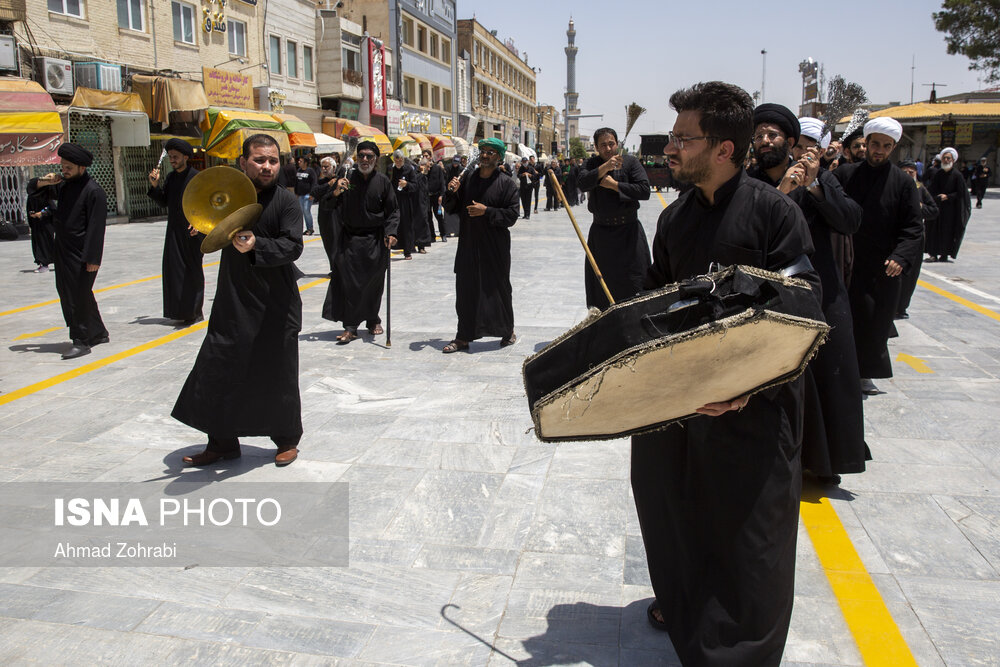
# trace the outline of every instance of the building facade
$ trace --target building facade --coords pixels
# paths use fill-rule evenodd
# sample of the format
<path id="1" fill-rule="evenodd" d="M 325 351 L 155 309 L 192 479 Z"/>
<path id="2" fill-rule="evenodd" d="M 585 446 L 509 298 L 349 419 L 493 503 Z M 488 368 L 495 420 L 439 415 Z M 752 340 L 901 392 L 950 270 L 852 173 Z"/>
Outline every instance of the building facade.
<path id="1" fill-rule="evenodd" d="M 400 101 L 398 128 L 404 133 L 409 131 L 450 135 L 456 130 L 456 104 L 454 75 L 456 52 L 455 0 L 344 0 L 339 14 L 357 24 L 372 37 L 381 40 L 394 57 L 393 67 L 387 69 L 388 97 Z M 395 118 L 388 123 L 395 128 Z"/>
<path id="2" fill-rule="evenodd" d="M 520 144 L 535 145 L 538 122 L 536 107 L 536 73 L 521 56 L 511 40 L 501 41 L 494 31 L 488 30 L 475 19 L 458 20 L 458 48 L 471 54 L 471 73 L 470 82 L 472 113 L 478 120 L 475 138 L 497 137 L 514 146 Z"/>
<path id="3" fill-rule="evenodd" d="M 322 117 L 318 103 L 317 43 L 316 39 L 318 14 L 315 0 L 268 0 L 264 20 L 265 49 L 267 68 L 259 70 L 262 78 L 261 85 L 257 87 L 257 109 L 292 114 L 305 122 L 317 132 L 322 125 Z M 227 8 L 241 3 L 237 2 L 227 2 Z"/>

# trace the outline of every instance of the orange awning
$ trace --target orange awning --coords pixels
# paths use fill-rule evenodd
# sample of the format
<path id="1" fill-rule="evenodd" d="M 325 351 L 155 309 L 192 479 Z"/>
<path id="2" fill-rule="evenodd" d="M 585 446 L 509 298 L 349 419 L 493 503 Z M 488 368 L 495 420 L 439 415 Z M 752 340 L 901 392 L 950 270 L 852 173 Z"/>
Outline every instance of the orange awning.
<path id="1" fill-rule="evenodd" d="M 296 116 L 288 114 L 272 114 L 272 117 L 281 123 L 282 129 L 288 134 L 288 138 L 291 148 L 315 148 L 317 145 L 313 132 L 307 124 Z"/>

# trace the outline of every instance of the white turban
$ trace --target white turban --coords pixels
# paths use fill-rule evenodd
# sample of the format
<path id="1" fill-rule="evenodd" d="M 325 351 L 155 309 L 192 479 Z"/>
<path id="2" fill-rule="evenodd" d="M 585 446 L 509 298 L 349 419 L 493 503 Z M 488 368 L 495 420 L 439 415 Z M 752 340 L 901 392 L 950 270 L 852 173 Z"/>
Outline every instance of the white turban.
<path id="1" fill-rule="evenodd" d="M 820 147 L 825 150 L 830 145 L 832 138 L 832 133 L 828 131 L 822 138 L 819 143 Z"/>
<path id="2" fill-rule="evenodd" d="M 947 153 L 949 153 L 952 155 L 953 161 L 958 161 L 958 153 L 956 149 L 951 147 L 947 147 L 941 151 L 940 156 L 942 156 Z"/>
<path id="3" fill-rule="evenodd" d="M 886 117 L 881 117 L 870 120 L 864 125 L 863 134 L 865 138 L 874 133 L 884 134 L 892 138 L 894 142 L 898 142 L 902 136 L 902 125 L 894 119 Z"/>
<path id="4" fill-rule="evenodd" d="M 822 140 L 823 122 L 818 119 L 810 117 L 803 117 L 798 119 L 800 125 L 801 135 L 812 139 L 818 143 Z"/>

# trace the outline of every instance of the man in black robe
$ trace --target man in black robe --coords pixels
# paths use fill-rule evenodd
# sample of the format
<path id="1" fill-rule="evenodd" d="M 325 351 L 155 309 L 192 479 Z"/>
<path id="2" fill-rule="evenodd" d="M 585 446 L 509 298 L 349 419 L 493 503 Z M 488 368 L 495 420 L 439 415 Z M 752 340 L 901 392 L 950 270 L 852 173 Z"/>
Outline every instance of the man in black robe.
<path id="1" fill-rule="evenodd" d="M 947 262 L 949 256 L 956 259 L 971 211 L 971 200 L 965 180 L 957 168 L 958 152 L 949 146 L 941 151 L 941 169 L 932 178 L 928 184 L 928 188 L 938 204 L 939 216 L 926 227 L 925 249 L 932 259 L 927 261 Z"/>
<path id="2" fill-rule="evenodd" d="M 833 173 L 821 167 L 821 150 L 818 143 L 823 137 L 823 122 L 813 118 L 797 119 L 791 111 L 782 105 L 767 103 L 755 108 L 753 145 L 758 164 L 749 173 L 787 195 L 798 205 L 808 224 L 814 247 L 810 260 L 821 280 L 823 313 L 831 329 L 827 339 L 808 366 L 803 379 L 805 401 L 802 466 L 824 483 L 838 484 L 842 473 L 862 473 L 870 454 L 864 439 L 863 401 L 858 389 L 860 378 L 855 350 L 850 304 L 844 280 L 843 248 L 845 239 L 856 232 L 861 222 L 861 206 L 846 196 Z"/>
<path id="3" fill-rule="evenodd" d="M 982 201 L 985 195 L 990 180 L 992 176 L 992 170 L 987 163 L 987 157 L 983 156 L 980 160 L 974 171 L 972 183 L 972 190 L 975 195 L 977 200 L 976 207 L 978 209 L 982 208 Z"/>
<path id="4" fill-rule="evenodd" d="M 403 251 L 404 260 L 411 260 L 415 245 L 416 225 L 424 218 L 419 218 L 419 211 L 423 209 L 419 200 L 419 188 L 414 185 L 415 175 L 415 169 L 413 165 L 405 156 L 401 150 L 395 150 L 392 157 L 393 165 L 390 175 L 391 184 L 395 189 L 395 195 L 399 213 L 398 237 Z"/>
<path id="5" fill-rule="evenodd" d="M 426 248 L 430 246 L 433 241 L 433 228 L 429 220 L 425 203 L 429 199 L 428 174 L 430 167 L 430 160 L 421 157 L 420 162 L 415 166 L 410 186 L 416 194 L 413 201 L 413 220 L 414 242 L 418 254 L 427 254 Z"/>
<path id="6" fill-rule="evenodd" d="M 803 391 L 800 380 L 754 394 L 704 406 L 697 416 L 654 433 L 632 437 L 631 479 L 655 600 L 646 611 L 651 626 L 667 632 L 683 665 L 779 665 L 793 605 L 796 539 L 801 486 L 800 449 Z M 818 285 L 818 278 L 804 259 L 813 249 L 807 224 L 796 205 L 769 185 L 749 177 L 742 168 L 752 132 L 753 101 L 746 92 L 731 84 L 708 82 L 674 93 L 669 103 L 679 113 L 665 151 L 675 178 L 694 184 L 661 214 L 653 244 L 653 262 L 645 284 L 651 289 L 706 273 L 714 267 L 743 264 L 796 275 Z"/>
<path id="7" fill-rule="evenodd" d="M 432 243 L 436 240 L 434 222 L 436 218 L 441 242 L 447 242 L 447 237 L 444 220 L 443 209 L 443 198 L 447 181 L 445 168 L 441 160 L 434 162 L 430 151 L 424 150 L 423 157 L 431 161 L 431 166 L 427 175 L 428 203 L 428 223 L 430 227 L 430 234 Z"/>
<path id="8" fill-rule="evenodd" d="M 255 185 L 263 211 L 251 228 L 238 232 L 222 251 L 217 286 L 204 342 L 171 413 L 174 418 L 209 435 L 205 451 L 182 459 L 186 465 L 203 466 L 241 457 L 239 436 L 268 436 L 277 445 L 276 466 L 287 465 L 296 459 L 302 430 L 298 372 L 298 334 L 301 328 L 301 300 L 296 283 L 295 261 L 302 253 L 302 215 L 298 200 L 290 190 L 278 186 L 279 146 L 270 135 L 258 134 L 248 138 L 242 146 L 241 168 Z"/>
<path id="9" fill-rule="evenodd" d="M 311 210 L 313 201 L 310 194 L 317 183 L 316 172 L 310 167 L 308 158 L 300 155 L 297 159 L 297 168 L 295 174 L 295 184 L 294 191 L 300 203 L 305 224 L 305 235 L 314 235 L 314 225 Z"/>
<path id="10" fill-rule="evenodd" d="M 337 179 L 336 175 L 337 169 L 335 161 L 330 157 L 324 157 L 320 164 L 321 171 L 316 185 L 310 193 L 313 200 L 317 202 L 317 224 L 326 256 L 327 255 L 331 273 L 327 276 L 332 278 L 333 267 L 340 234 L 340 225 L 335 216 L 333 191 L 336 185 Z"/>
<path id="11" fill-rule="evenodd" d="M 449 183 L 445 197 L 445 209 L 460 216 L 459 243 L 455 259 L 457 330 L 455 338 L 442 349 L 445 354 L 469 349 L 470 342 L 485 336 L 501 337 L 500 346 L 505 347 L 516 342 L 510 278 L 511 246 L 509 227 L 514 225 L 518 216 L 518 187 L 514 179 L 501 173 L 498 168 L 506 147 L 499 139 L 489 138 L 479 141 L 480 156 L 478 169 L 467 172 L 463 178 L 453 178 Z"/>
<path id="12" fill-rule="evenodd" d="M 561 205 L 556 190 L 556 185 L 561 185 L 560 181 L 561 167 L 558 160 L 556 159 L 551 161 L 546 169 L 541 172 L 544 179 L 546 191 L 546 211 L 555 210 Z M 548 169 L 553 172 L 552 178 L 548 174 Z"/>
<path id="13" fill-rule="evenodd" d="M 639 202 L 650 198 L 650 187 L 647 174 L 637 157 L 630 155 L 620 155 L 617 135 L 614 129 L 606 127 L 597 130 L 594 135 L 594 141 L 598 154 L 589 158 L 579 171 L 578 183 L 581 190 L 590 194 L 587 209 L 594 215 L 588 238 L 588 245 L 613 299 L 618 302 L 634 297 L 641 289 L 651 262 L 649 247 L 645 232 L 638 218 Z M 605 309 L 611 306 L 589 261 L 584 260 L 585 284 L 587 306 Z"/>
<path id="14" fill-rule="evenodd" d="M 40 273 L 48 272 L 55 253 L 55 238 L 53 224 L 53 220 L 56 207 L 56 188 L 52 186 L 38 186 L 36 180 L 36 190 L 27 197 L 26 208 L 31 237 L 31 247 L 34 261 L 36 265 L 34 272 Z"/>
<path id="15" fill-rule="evenodd" d="M 54 266 L 56 274 L 55 281 L 65 322 L 69 328 L 72 346 L 62 354 L 62 359 L 73 359 L 90 353 L 93 346 L 109 342 L 109 335 L 101 317 L 93 291 L 93 286 L 102 261 L 107 212 L 107 197 L 100 185 L 86 172 L 94 158 L 89 151 L 73 143 L 64 143 L 59 148 L 61 174 L 52 173 L 29 181 L 27 191 L 29 196 L 35 194 L 40 187 L 55 186 L 58 206 L 54 214 L 55 242 Z"/>
<path id="16" fill-rule="evenodd" d="M 337 337 L 338 344 L 346 344 L 356 339 L 359 324 L 365 320 L 369 334 L 375 336 L 384 333 L 379 314 L 389 257 L 389 248 L 395 245 L 400 216 L 397 206 L 396 190 L 385 175 L 374 170 L 380 151 L 374 142 L 364 141 L 357 146 L 357 167 L 349 176 L 339 180 L 333 193 L 335 211 L 341 225 L 341 238 L 322 313 L 324 319 L 343 322 L 345 331 Z"/>
<path id="17" fill-rule="evenodd" d="M 522 157 L 520 164 L 517 171 L 517 176 L 519 187 L 519 193 L 522 215 L 526 219 L 530 219 L 531 211 L 531 200 L 533 189 L 533 181 L 536 176 L 536 170 L 530 165 L 527 157 Z"/>
<path id="18" fill-rule="evenodd" d="M 919 180 L 916 163 L 911 160 L 902 160 L 898 165 L 901 170 L 913 179 L 920 195 L 920 203 L 921 219 L 925 230 L 935 221 L 939 213 L 937 204 L 927 187 Z M 894 319 L 908 319 L 909 315 L 907 311 L 918 281 L 922 260 L 923 252 L 917 254 L 916 264 L 902 276 L 902 284 L 899 305 Z"/>
<path id="19" fill-rule="evenodd" d="M 849 292 L 862 393 L 874 395 L 880 392 L 871 379 L 893 377 L 887 343 L 899 301 L 902 274 L 914 268 L 923 243 L 922 227 L 918 192 L 912 180 L 890 161 L 890 156 L 902 134 L 902 126 L 892 118 L 877 118 L 865 124 L 866 157 L 864 161 L 839 167 L 833 172 L 843 186 L 846 193 L 862 207 L 863 214 L 861 226 L 854 235 L 854 262 Z"/>
<path id="20" fill-rule="evenodd" d="M 183 195 L 188 183 L 199 171 L 188 167 L 188 160 L 194 154 L 190 144 L 174 137 L 166 143 L 167 156 L 173 170 L 163 180 L 159 165 L 150 172 L 148 196 L 161 206 L 167 206 L 168 215 L 162 262 L 163 318 L 180 321 L 186 326 L 203 319 L 204 281 L 202 254 L 200 249 L 201 239 L 188 221 L 182 207 Z"/>
<path id="21" fill-rule="evenodd" d="M 536 171 L 533 182 L 534 206 L 534 212 L 538 213 L 538 205 L 540 186 L 543 173 L 541 166 L 541 164 L 536 162 L 536 157 L 532 154 L 529 158 L 529 166 Z"/>
<path id="22" fill-rule="evenodd" d="M 577 191 L 578 191 L 577 178 L 579 171 L 574 160 L 570 157 L 566 162 L 563 168 L 564 179 L 562 185 L 567 202 L 570 206 L 574 206 L 578 204 Z"/>

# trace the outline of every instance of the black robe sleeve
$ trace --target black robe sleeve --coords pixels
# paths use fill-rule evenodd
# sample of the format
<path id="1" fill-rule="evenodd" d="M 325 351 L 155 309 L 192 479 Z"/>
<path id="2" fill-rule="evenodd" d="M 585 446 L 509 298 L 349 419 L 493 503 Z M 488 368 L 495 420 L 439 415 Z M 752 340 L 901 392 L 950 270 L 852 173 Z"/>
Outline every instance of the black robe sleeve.
<path id="1" fill-rule="evenodd" d="M 650 186 L 647 175 L 638 159 L 633 156 L 625 156 L 622 169 L 626 178 L 619 180 L 618 186 L 619 190 L 619 199 L 623 201 L 641 201 L 650 199 Z"/>
<path id="2" fill-rule="evenodd" d="M 285 197 L 280 207 L 268 207 L 266 214 L 272 214 L 277 216 L 277 233 L 274 237 L 255 235 L 255 244 L 250 259 L 253 265 L 263 267 L 276 267 L 292 263 L 301 255 L 303 248 L 302 237 L 302 212 L 297 200 L 293 197 Z M 279 197 L 281 192 L 274 195 Z"/>
<path id="3" fill-rule="evenodd" d="M 508 227 L 513 226 L 518 218 L 519 208 L 519 187 L 510 177 L 500 177 L 495 186 L 498 206 L 488 206 L 484 217 L 489 225 Z"/>
<path id="4" fill-rule="evenodd" d="M 846 195 L 841 184 L 830 171 L 822 171 L 818 178 L 823 192 L 824 200 L 819 200 L 807 194 L 823 221 L 830 227 L 841 234 L 850 235 L 857 231 L 861 224 L 862 218 L 862 209 L 857 203 Z"/>
<path id="5" fill-rule="evenodd" d="M 87 185 L 82 195 L 84 199 L 83 206 L 87 220 L 87 226 L 82 258 L 85 263 L 99 266 L 102 262 L 107 214 L 107 200 L 105 192 L 95 181 L 91 180 Z"/>
<path id="6" fill-rule="evenodd" d="M 900 205 L 898 211 L 898 234 L 896 244 L 888 258 L 897 262 L 907 272 L 922 254 L 924 242 L 922 217 L 919 204 L 920 198 L 915 184 L 912 179 L 904 174 L 900 196 Z"/>
<path id="7" fill-rule="evenodd" d="M 937 219 L 939 215 L 939 209 L 933 196 L 926 186 L 918 188 L 921 198 L 921 210 L 922 218 L 924 222 L 932 221 Z"/>

